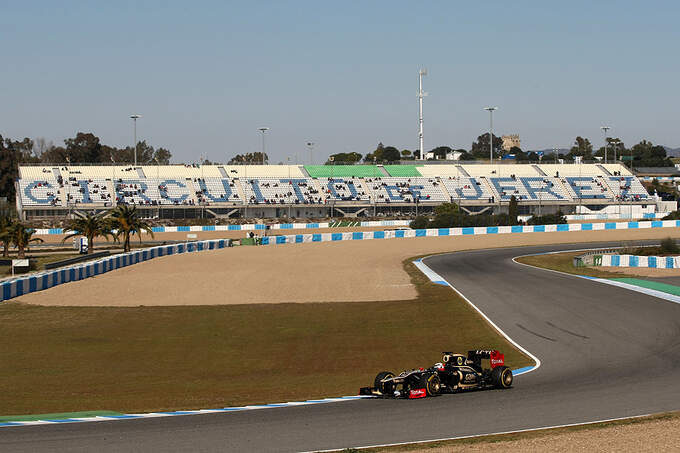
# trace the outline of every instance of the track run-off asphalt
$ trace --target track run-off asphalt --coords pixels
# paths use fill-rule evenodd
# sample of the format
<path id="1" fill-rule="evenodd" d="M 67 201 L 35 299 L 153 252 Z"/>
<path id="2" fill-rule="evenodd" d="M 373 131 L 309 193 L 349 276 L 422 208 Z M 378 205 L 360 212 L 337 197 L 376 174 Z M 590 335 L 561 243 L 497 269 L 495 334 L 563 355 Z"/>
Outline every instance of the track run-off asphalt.
<path id="1" fill-rule="evenodd" d="M 442 439 L 587 422 L 676 410 L 680 407 L 680 304 L 581 278 L 520 265 L 511 260 L 517 256 L 536 253 L 608 246 L 607 244 L 583 244 L 520 247 L 450 253 L 425 258 L 424 262 L 461 293 L 512 339 L 541 360 L 541 366 L 534 371 L 517 377 L 512 389 L 473 392 L 416 400 L 367 400 L 227 413 L 75 424 L 13 427 L 0 431 L 0 451 L 26 452 L 47 451 L 92 451 L 109 452 L 146 451 L 311 451 Z M 368 386 L 373 376 L 366 376 Z M 455 324 L 450 327 L 454 336 Z"/>

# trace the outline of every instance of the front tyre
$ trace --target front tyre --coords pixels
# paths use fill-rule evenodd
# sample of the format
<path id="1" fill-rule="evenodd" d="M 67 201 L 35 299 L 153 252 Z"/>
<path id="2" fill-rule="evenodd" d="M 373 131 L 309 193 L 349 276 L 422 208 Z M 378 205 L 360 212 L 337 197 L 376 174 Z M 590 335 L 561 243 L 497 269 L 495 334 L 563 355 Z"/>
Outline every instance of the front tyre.
<path id="1" fill-rule="evenodd" d="M 512 371 L 508 367 L 504 366 L 500 366 L 493 369 L 491 375 L 491 382 L 494 387 L 504 389 L 512 387 L 513 377 Z"/>
<path id="2" fill-rule="evenodd" d="M 425 388 L 428 396 L 438 396 L 441 392 L 441 384 L 440 379 L 437 373 L 433 373 L 431 374 L 423 374 L 420 379 L 420 387 Z"/>
<path id="3" fill-rule="evenodd" d="M 381 394 L 386 395 L 391 395 L 394 391 L 394 385 L 391 381 L 389 382 L 383 382 L 383 380 L 395 377 L 393 373 L 388 371 L 382 371 L 376 375 L 374 382 L 374 386 Z"/>

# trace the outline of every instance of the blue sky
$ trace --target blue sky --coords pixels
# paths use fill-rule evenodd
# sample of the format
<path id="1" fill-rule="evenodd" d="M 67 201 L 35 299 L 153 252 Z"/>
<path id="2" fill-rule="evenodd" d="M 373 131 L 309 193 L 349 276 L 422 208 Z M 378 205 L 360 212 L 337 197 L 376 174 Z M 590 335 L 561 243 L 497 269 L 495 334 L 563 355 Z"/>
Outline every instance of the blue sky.
<path id="1" fill-rule="evenodd" d="M 599 125 L 610 124 L 614 135 L 631 144 L 644 139 L 674 147 L 680 146 L 680 62 L 678 58 L 680 2 L 537 2 L 266 1 L 232 2 L 81 2 L 1 1 L 0 6 L 0 52 L 3 68 L 0 79 L 0 134 L 8 138 L 44 137 L 59 144 L 79 131 L 92 131 L 108 144 L 122 146 L 132 143 L 131 113 L 141 113 L 137 135 L 156 147 L 165 146 L 172 150 L 175 162 L 198 160 L 201 153 L 221 162 L 236 154 L 261 150 L 259 126 L 268 126 L 267 147 L 271 162 L 309 159 L 304 144 L 314 140 L 319 158 L 335 152 L 371 152 L 379 141 L 402 148 L 417 149 L 417 99 L 418 67 L 427 66 L 425 110 L 425 149 L 440 145 L 466 148 L 489 127 L 484 105 L 500 106 L 493 119 L 496 134 L 520 133 L 524 149 L 570 146 L 576 134 L 588 137 L 598 146 L 603 142 Z"/>

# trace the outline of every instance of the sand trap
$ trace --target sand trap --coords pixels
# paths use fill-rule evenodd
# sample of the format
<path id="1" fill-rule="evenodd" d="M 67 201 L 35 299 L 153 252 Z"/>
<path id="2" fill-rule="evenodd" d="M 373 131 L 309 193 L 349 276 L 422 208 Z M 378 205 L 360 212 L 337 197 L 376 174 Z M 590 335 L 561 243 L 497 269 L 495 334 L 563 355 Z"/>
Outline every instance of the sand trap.
<path id="1" fill-rule="evenodd" d="M 434 237 L 242 247 L 158 258 L 77 282 L 69 283 L 14 299 L 18 302 L 43 305 L 82 306 L 196 305 L 308 302 L 399 300 L 415 298 L 416 292 L 401 264 L 404 259 L 418 255 L 483 248 L 577 242 L 657 239 L 680 234 L 680 228 L 651 229 L 485 235 L 481 236 Z"/>

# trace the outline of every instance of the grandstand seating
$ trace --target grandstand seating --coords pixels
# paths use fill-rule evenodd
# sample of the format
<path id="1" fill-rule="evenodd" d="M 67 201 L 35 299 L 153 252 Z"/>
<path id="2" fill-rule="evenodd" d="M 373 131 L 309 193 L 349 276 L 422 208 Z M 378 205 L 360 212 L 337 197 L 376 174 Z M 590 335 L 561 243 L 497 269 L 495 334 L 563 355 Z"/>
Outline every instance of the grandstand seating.
<path id="1" fill-rule="evenodd" d="M 252 204 L 322 204 L 332 202 L 385 204 L 392 203 L 463 201 L 470 205 L 502 201 L 507 202 L 513 194 L 519 201 L 572 202 L 577 200 L 594 202 L 645 201 L 651 198 L 640 181 L 621 165 L 567 164 L 502 164 L 496 165 L 416 164 L 412 165 L 338 165 L 334 166 L 260 165 L 237 166 L 221 165 L 146 165 L 135 167 L 128 165 L 100 166 L 28 166 L 19 168 L 18 195 L 21 206 L 53 208 L 77 205 L 113 206 L 118 203 L 131 203 L 142 205 L 184 206 L 223 204 L 239 205 Z"/>
<path id="2" fill-rule="evenodd" d="M 413 165 L 384 165 L 383 168 L 387 171 L 390 176 L 395 177 L 419 177 L 423 176 L 419 171 L 418 167 Z"/>
<path id="3" fill-rule="evenodd" d="M 650 198 L 650 196 L 639 180 L 633 176 L 612 176 L 603 179 L 617 198 L 623 200 L 644 200 Z"/>
<path id="4" fill-rule="evenodd" d="M 605 199 L 611 199 L 613 195 L 609 192 L 608 187 L 601 177 L 573 176 L 571 177 L 561 178 L 567 188 L 571 196 L 574 200 Z"/>
<path id="5" fill-rule="evenodd" d="M 199 178 L 194 179 L 194 185 L 198 202 L 207 204 L 225 202 L 242 203 L 237 189 L 233 180 L 217 177 Z"/>
<path id="6" fill-rule="evenodd" d="M 115 200 L 112 197 L 109 187 L 110 182 L 105 179 L 97 179 L 79 180 L 74 176 L 70 176 L 68 181 L 64 181 L 64 186 L 67 196 L 67 203 L 71 203 L 78 204 L 82 203 L 89 204 L 97 204 L 112 205 Z"/>
<path id="7" fill-rule="evenodd" d="M 461 176 L 451 176 L 447 177 L 442 177 L 441 181 L 444 185 L 450 196 L 452 201 L 467 200 L 490 200 L 493 196 L 484 181 L 473 178 Z"/>
<path id="8" fill-rule="evenodd" d="M 410 178 L 381 177 L 379 178 L 366 178 L 365 182 L 372 194 L 373 200 L 377 203 L 407 202 L 422 201 L 432 201 L 440 202 L 449 201 L 441 188 L 440 183 L 433 178 L 416 177 Z"/>
<path id="9" fill-rule="evenodd" d="M 328 200 L 345 201 L 357 201 L 359 200 L 366 201 L 370 200 L 370 194 L 366 192 L 360 180 L 352 178 L 318 178 L 324 199 Z"/>
<path id="10" fill-rule="evenodd" d="M 571 200 L 571 198 L 561 184 L 558 178 L 532 176 L 530 177 L 515 177 L 511 176 L 507 177 L 490 178 L 490 181 L 502 201 L 509 201 L 513 194 L 518 201 L 529 200 L 533 201 L 537 200 L 552 201 L 566 201 Z"/>
<path id="11" fill-rule="evenodd" d="M 19 193 L 21 197 L 23 205 L 28 206 L 62 206 L 62 201 L 64 198 L 59 185 L 56 180 L 40 179 L 22 180 L 19 183 Z"/>
<path id="12" fill-rule="evenodd" d="M 322 204 L 324 201 L 321 191 L 317 189 L 313 179 L 309 178 L 270 178 L 263 177 L 255 179 L 249 179 L 243 182 L 243 186 L 246 197 L 245 201 L 249 204 Z"/>
<path id="13" fill-rule="evenodd" d="M 304 168 L 312 178 L 352 178 L 363 177 L 363 178 L 384 176 L 384 174 L 378 166 L 372 165 L 305 165 Z"/>

